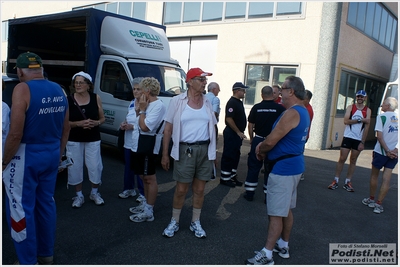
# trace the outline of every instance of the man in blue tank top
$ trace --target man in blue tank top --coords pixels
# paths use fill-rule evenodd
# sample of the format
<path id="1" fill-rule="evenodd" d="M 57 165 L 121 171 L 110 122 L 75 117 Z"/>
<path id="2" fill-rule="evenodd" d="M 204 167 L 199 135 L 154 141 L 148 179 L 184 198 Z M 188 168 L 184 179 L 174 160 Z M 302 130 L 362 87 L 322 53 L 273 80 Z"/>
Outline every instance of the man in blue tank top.
<path id="1" fill-rule="evenodd" d="M 19 264 L 52 264 L 54 248 L 56 225 L 56 206 L 53 198 L 59 165 L 68 138 L 69 130 L 68 104 L 65 94 L 59 85 L 43 78 L 42 59 L 36 54 L 28 52 L 19 55 L 16 61 L 17 72 L 20 82 L 13 90 L 12 101 L 10 130 L 5 143 L 2 165 L 4 183 L 6 194 L 6 217 L 17 254 Z"/>
<path id="2" fill-rule="evenodd" d="M 271 171 L 268 179 L 267 204 L 267 212 L 269 216 L 269 220 L 267 240 L 265 246 L 252 258 L 246 260 L 245 264 L 256 265 L 260 264 L 269 265 L 274 264 L 272 253 L 273 251 L 283 258 L 289 258 L 289 248 L 288 243 L 290 234 L 293 224 L 293 214 L 291 210 L 296 207 L 297 188 L 301 175 L 304 171 L 304 146 L 307 136 L 310 123 L 310 118 L 308 112 L 303 103 L 305 92 L 304 85 L 300 77 L 290 76 L 285 79 L 281 89 L 282 99 L 282 103 L 287 110 L 281 114 L 274 125 L 273 129 L 263 142 L 261 142 L 256 148 L 257 159 L 261 160 L 265 158 L 266 152 L 268 152 L 268 162 L 274 161 L 276 165 L 268 167 Z"/>

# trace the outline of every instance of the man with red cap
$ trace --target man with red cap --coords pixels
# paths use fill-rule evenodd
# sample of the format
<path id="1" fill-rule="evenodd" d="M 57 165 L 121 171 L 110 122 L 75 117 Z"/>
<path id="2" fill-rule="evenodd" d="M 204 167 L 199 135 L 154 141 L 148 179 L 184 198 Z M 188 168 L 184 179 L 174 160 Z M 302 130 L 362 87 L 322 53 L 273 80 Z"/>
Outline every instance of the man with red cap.
<path id="1" fill-rule="evenodd" d="M 213 73 L 205 72 L 199 68 L 192 68 L 187 72 L 186 81 L 188 88 L 187 92 L 173 97 L 170 103 L 165 119 L 165 125 L 163 143 L 163 150 L 161 164 L 164 169 L 168 170 L 170 166 L 170 162 L 168 152 L 169 143 L 172 136 L 173 145 L 170 156 L 174 159 L 173 178 L 177 182 L 173 199 L 172 217 L 170 222 L 163 232 L 164 237 L 172 237 L 179 229 L 179 221 L 180 215 L 190 184 L 192 184 L 193 200 L 193 206 L 192 221 L 189 228 L 194 233 L 197 238 L 206 238 L 206 233 L 200 223 L 200 215 L 204 199 L 204 191 L 206 182 L 210 180 L 210 173 L 212 172 L 213 162 L 216 158 L 216 134 L 215 127 L 217 121 L 213 111 L 211 103 L 203 93 L 207 82 L 206 76 L 211 76 Z"/>

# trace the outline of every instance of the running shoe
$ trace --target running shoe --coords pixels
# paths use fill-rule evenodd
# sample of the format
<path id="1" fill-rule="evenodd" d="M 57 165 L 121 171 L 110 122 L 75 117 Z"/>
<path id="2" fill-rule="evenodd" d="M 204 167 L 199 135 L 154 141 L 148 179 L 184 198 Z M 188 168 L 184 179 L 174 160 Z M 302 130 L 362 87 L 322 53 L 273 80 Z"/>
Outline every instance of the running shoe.
<path id="1" fill-rule="evenodd" d="M 268 258 L 263 250 L 259 251 L 258 251 L 254 257 L 246 260 L 245 263 L 247 265 L 274 265 L 274 262 L 272 257 L 270 258 Z"/>
<path id="2" fill-rule="evenodd" d="M 332 180 L 334 181 L 328 186 L 328 190 L 329 189 L 333 190 L 338 188 L 338 182 L 337 184 L 336 180 Z"/>
<path id="3" fill-rule="evenodd" d="M 168 237 L 173 237 L 176 231 L 177 232 L 179 229 L 179 225 L 174 218 L 172 218 L 168 226 L 164 230 L 162 235 Z"/>
<path id="4" fill-rule="evenodd" d="M 343 189 L 344 189 L 349 192 L 354 192 L 354 190 L 352 186 L 351 182 L 347 182 L 349 183 L 343 185 Z"/>
<path id="5" fill-rule="evenodd" d="M 370 199 L 369 196 L 368 198 L 364 198 L 362 201 L 363 204 L 369 206 L 367 207 L 374 208 L 375 206 L 375 201 Z"/>

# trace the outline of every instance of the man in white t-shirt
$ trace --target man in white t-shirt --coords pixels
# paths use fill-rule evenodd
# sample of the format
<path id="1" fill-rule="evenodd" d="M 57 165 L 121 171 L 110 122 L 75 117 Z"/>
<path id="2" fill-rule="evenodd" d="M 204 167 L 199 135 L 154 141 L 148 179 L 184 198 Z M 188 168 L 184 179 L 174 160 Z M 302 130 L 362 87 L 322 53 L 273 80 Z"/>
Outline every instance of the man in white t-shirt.
<path id="1" fill-rule="evenodd" d="M 370 181 L 370 197 L 362 200 L 362 203 L 374 209 L 373 212 L 378 214 L 383 212 L 382 202 L 386 195 L 389 189 L 392 172 L 398 161 L 398 116 L 396 112 L 394 112 L 398 106 L 398 101 L 392 97 L 387 97 L 381 106 L 384 113 L 379 115 L 376 119 L 376 124 L 375 129 L 377 137 L 377 142 L 374 148 Z M 382 178 L 383 180 L 379 192 L 378 198 L 376 203 L 374 197 L 377 189 L 379 173 L 381 168 L 384 168 Z"/>

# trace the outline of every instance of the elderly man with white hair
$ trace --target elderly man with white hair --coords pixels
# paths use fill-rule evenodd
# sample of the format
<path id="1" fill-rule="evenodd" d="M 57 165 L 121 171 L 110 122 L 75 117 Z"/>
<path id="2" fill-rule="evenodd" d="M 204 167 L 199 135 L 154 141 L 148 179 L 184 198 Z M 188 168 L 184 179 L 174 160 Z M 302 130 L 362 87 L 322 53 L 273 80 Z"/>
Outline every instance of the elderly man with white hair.
<path id="1" fill-rule="evenodd" d="M 370 181 L 370 197 L 362 200 L 363 204 L 373 208 L 373 212 L 379 214 L 384 211 L 382 204 L 382 202 L 386 195 L 389 189 L 392 172 L 398 161 L 398 115 L 395 111 L 398 106 L 398 101 L 392 97 L 387 97 L 381 106 L 383 113 L 376 118 L 376 124 L 375 129 L 377 137 L 377 142 L 374 148 Z M 375 203 L 375 197 L 378 181 L 379 173 L 381 168 L 384 168 L 382 177 L 383 181 L 379 192 L 377 201 Z"/>

